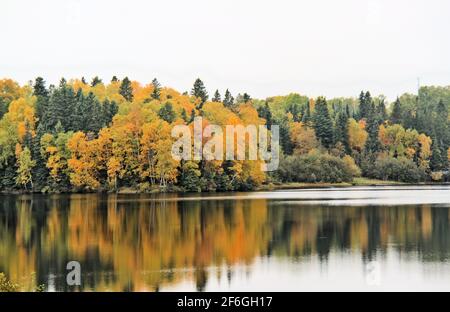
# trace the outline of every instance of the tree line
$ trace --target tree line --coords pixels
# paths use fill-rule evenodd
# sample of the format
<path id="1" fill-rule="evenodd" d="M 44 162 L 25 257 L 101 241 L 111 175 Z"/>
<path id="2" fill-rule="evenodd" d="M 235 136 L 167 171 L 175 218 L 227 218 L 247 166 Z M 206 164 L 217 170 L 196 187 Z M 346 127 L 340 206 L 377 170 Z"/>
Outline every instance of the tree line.
<path id="1" fill-rule="evenodd" d="M 448 165 L 450 141 L 448 108 L 450 104 L 450 87 L 421 87 L 418 95 L 404 94 L 389 104 L 383 96 L 373 97 L 369 91 L 364 91 L 356 98 L 314 99 L 297 94 L 255 99 L 245 92 L 234 97 L 228 89 L 222 94 L 216 89 L 211 99 L 203 82 L 198 78 L 190 91 L 181 93 L 171 88 L 162 86 L 156 78 L 149 84 L 143 85 L 126 77 L 120 80 L 115 76 L 107 83 L 95 76 L 89 84 L 85 78 L 60 81 L 58 85 L 47 86 L 42 77 L 22 86 L 10 79 L 0 80 L 0 191 L 66 192 L 73 191 L 111 191 L 126 188 L 142 191 L 160 190 L 214 191 L 251 190 L 264 183 L 303 182 L 350 182 L 356 176 L 408 182 L 442 181 L 448 178 Z M 172 126 L 180 124 L 190 125 L 196 116 L 202 116 L 203 124 L 234 125 L 279 125 L 282 154 L 279 170 L 269 173 L 261 172 L 259 161 L 176 161 L 170 156 L 173 139 L 171 135 Z"/>

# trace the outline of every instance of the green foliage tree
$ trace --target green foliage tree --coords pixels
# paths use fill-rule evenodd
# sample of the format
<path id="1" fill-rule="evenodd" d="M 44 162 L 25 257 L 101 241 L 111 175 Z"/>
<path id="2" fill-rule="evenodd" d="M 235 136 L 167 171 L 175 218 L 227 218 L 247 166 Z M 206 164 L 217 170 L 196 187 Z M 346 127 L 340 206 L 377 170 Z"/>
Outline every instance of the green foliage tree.
<path id="1" fill-rule="evenodd" d="M 344 111 L 339 113 L 337 119 L 336 123 L 335 138 L 335 142 L 341 142 L 344 147 L 346 153 L 349 154 L 351 153 L 351 148 L 349 142 L 349 131 L 348 122 L 349 118 L 346 111 Z"/>
<path id="2" fill-rule="evenodd" d="M 129 102 L 132 102 L 133 100 L 133 90 L 131 82 L 128 77 L 125 77 L 122 81 L 119 89 L 119 93 Z"/>
<path id="3" fill-rule="evenodd" d="M 199 104 L 198 107 L 200 110 L 204 104 L 208 99 L 208 94 L 204 85 L 204 84 L 201 79 L 197 78 L 194 83 L 193 87 L 191 91 L 191 95 L 201 100 Z"/>
<path id="4" fill-rule="evenodd" d="M 390 118 L 391 123 L 393 124 L 397 124 L 401 123 L 402 119 L 402 111 L 400 99 L 397 97 L 396 101 L 394 102 Z"/>
<path id="5" fill-rule="evenodd" d="M 315 113 L 313 117 L 314 121 L 314 129 L 317 137 L 325 148 L 330 148 L 333 143 L 333 123 L 331 118 L 329 114 L 328 106 L 326 101 L 324 97 L 319 97 L 316 102 L 315 109 Z"/>
<path id="6" fill-rule="evenodd" d="M 228 89 L 226 89 L 223 102 L 224 106 L 231 109 L 234 105 L 234 99 L 231 93 Z"/>
<path id="7" fill-rule="evenodd" d="M 163 106 L 159 111 L 158 116 L 162 119 L 168 122 L 168 123 L 172 123 L 176 118 L 176 114 L 174 110 L 173 111 L 173 106 L 170 102 L 166 102 Z"/>
<path id="8" fill-rule="evenodd" d="M 216 90 L 212 99 L 213 102 L 221 102 L 221 96 L 218 90 Z"/>
<path id="9" fill-rule="evenodd" d="M 152 81 L 153 90 L 151 94 L 151 98 L 154 99 L 159 100 L 160 98 L 161 90 L 161 86 L 157 78 L 154 78 Z"/>

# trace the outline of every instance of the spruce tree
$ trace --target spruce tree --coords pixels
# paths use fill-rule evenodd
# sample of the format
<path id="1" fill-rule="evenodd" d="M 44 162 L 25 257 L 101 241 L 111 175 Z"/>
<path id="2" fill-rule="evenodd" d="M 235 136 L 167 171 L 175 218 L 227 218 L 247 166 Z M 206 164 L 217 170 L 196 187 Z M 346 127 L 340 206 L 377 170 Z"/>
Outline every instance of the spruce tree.
<path id="1" fill-rule="evenodd" d="M 399 99 L 398 96 L 395 102 L 394 101 L 392 112 L 390 118 L 391 123 L 394 124 L 400 124 L 402 119 L 402 113 L 401 104 Z"/>
<path id="2" fill-rule="evenodd" d="M 373 155 L 380 151 L 380 145 L 378 136 L 379 132 L 379 119 L 377 118 L 377 114 L 374 105 L 372 104 L 370 109 L 368 118 L 367 119 L 366 127 L 368 134 L 368 138 L 365 145 L 365 151 L 367 154 L 371 154 Z"/>
<path id="3" fill-rule="evenodd" d="M 359 97 L 359 118 L 362 119 L 367 119 L 369 116 L 371 107 L 373 103 L 372 98 L 369 91 L 368 90 L 365 94 L 362 90 Z"/>
<path id="4" fill-rule="evenodd" d="M 128 77 L 125 77 L 122 81 L 119 89 L 119 93 L 129 102 L 132 102 L 133 98 L 133 90 L 131 82 Z"/>
<path id="5" fill-rule="evenodd" d="M 268 102 L 266 101 L 264 105 L 259 107 L 257 110 L 258 114 L 258 116 L 265 119 L 266 121 L 266 125 L 269 130 L 271 129 L 272 121 L 272 115 Z"/>
<path id="6" fill-rule="evenodd" d="M 183 108 L 181 114 L 182 119 L 186 122 L 187 122 L 189 121 L 186 110 Z"/>
<path id="7" fill-rule="evenodd" d="M 333 143 L 333 123 L 331 118 L 329 114 L 328 106 L 326 101 L 324 97 L 319 97 L 316 102 L 315 109 L 315 113 L 313 117 L 314 126 L 315 132 L 317 137 L 325 148 L 330 148 Z"/>
<path id="8" fill-rule="evenodd" d="M 6 102 L 3 98 L 0 97 L 0 120 L 4 115 L 5 114 L 6 114 L 8 110 L 8 106 Z"/>
<path id="9" fill-rule="evenodd" d="M 41 77 L 37 77 L 33 86 L 33 93 L 37 98 L 35 106 L 36 124 L 39 130 L 39 123 L 43 120 L 45 112 L 48 110 L 49 95 L 49 91 L 46 88 L 44 79 Z M 1 111 L 0 113 L 0 119 L 1 117 Z"/>
<path id="10" fill-rule="evenodd" d="M 204 85 L 202 81 L 198 78 L 197 78 L 191 91 L 191 95 L 195 97 L 200 99 L 200 103 L 198 106 L 199 109 L 201 109 L 204 104 L 208 99 L 208 94 Z"/>
<path id="11" fill-rule="evenodd" d="M 306 104 L 305 112 L 303 113 L 302 118 L 302 122 L 306 125 L 311 125 L 312 119 L 310 105 L 309 100 Z"/>
<path id="12" fill-rule="evenodd" d="M 91 86 L 94 87 L 99 84 L 103 82 L 102 81 L 98 76 L 96 76 L 92 79 Z"/>
<path id="13" fill-rule="evenodd" d="M 175 120 L 176 116 L 175 112 L 171 103 L 170 102 L 166 102 L 163 107 L 160 109 L 158 114 L 160 118 L 168 122 L 168 123 L 172 123 Z"/>
<path id="14" fill-rule="evenodd" d="M 160 98 L 161 85 L 160 85 L 159 81 L 155 78 L 152 80 L 153 90 L 151 94 L 151 98 L 154 99 L 159 100 Z"/>
<path id="15" fill-rule="evenodd" d="M 44 97 L 48 97 L 48 91 L 45 86 L 45 82 L 43 78 L 41 77 L 37 77 L 33 86 L 33 95 L 37 96 L 37 97 L 41 96 Z"/>
<path id="16" fill-rule="evenodd" d="M 216 90 L 214 94 L 214 97 L 212 99 L 213 102 L 221 102 L 221 96 L 218 90 Z"/>
<path id="17" fill-rule="evenodd" d="M 234 99 L 229 90 L 227 89 L 226 89 L 223 102 L 224 106 L 231 109 L 234 105 Z"/>
<path id="18" fill-rule="evenodd" d="M 378 104 L 376 110 L 377 110 L 377 114 L 380 121 L 381 121 L 380 124 L 385 120 L 387 120 L 388 116 L 387 115 L 386 107 L 384 99 L 382 99 Z"/>
<path id="19" fill-rule="evenodd" d="M 349 118 L 346 112 L 342 111 L 343 112 L 339 112 L 337 117 L 336 124 L 335 138 L 335 142 L 341 142 L 344 147 L 347 154 L 350 154 L 351 150 L 349 142 L 348 123 Z"/>

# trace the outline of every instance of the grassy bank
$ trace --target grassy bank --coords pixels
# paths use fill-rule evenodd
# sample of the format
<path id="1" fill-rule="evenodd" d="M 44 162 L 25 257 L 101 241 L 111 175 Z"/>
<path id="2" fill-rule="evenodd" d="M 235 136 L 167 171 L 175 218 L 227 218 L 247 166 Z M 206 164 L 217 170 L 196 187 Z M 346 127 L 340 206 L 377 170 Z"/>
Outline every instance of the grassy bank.
<path id="1" fill-rule="evenodd" d="M 258 188 L 258 190 L 263 191 L 277 190 L 284 189 L 301 189 L 316 188 L 339 187 L 362 186 L 375 186 L 398 185 L 409 185 L 406 183 L 394 181 L 388 181 L 359 177 L 361 178 L 355 178 L 352 182 L 330 183 L 324 183 L 320 182 L 316 183 L 301 183 L 297 182 L 276 184 L 264 185 Z"/>

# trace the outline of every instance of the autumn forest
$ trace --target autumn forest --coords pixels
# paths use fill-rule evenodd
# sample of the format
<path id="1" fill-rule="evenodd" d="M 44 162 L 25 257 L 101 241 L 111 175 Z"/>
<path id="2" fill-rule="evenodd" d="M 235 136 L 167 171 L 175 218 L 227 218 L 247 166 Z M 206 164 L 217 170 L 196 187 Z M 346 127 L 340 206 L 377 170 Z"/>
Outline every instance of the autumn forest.
<path id="1" fill-rule="evenodd" d="M 0 80 L 0 192 L 112 192 L 126 189 L 140 192 L 165 191 L 215 191 L 252 190 L 264 185 L 294 182 L 323 183 L 351 182 L 357 177 L 413 183 L 424 182 L 442 182 L 448 179 L 448 163 L 450 156 L 450 124 L 449 119 L 450 87 L 422 86 L 417 94 L 403 94 L 390 104 L 383 96 L 374 96 L 367 90 L 352 98 L 313 98 L 297 94 L 256 99 L 245 93 L 233 95 L 229 90 L 217 91 L 209 95 L 203 82 L 198 78 L 190 91 L 181 93 L 171 88 L 162 86 L 157 79 L 145 85 L 126 77 L 121 79 L 114 77 L 107 82 L 97 77 L 88 82 L 85 78 L 68 80 L 62 79 L 58 85 L 47 85 L 43 78 L 39 77 L 22 86 L 10 79 Z M 191 125 L 195 116 L 202 116 L 203 125 L 266 125 L 270 131 L 271 125 L 280 125 L 281 159 L 279 169 L 272 172 L 262 172 L 259 161 L 240 160 L 208 161 L 177 161 L 171 157 L 171 147 L 175 139 L 171 135 L 172 126 L 182 124 Z"/>

